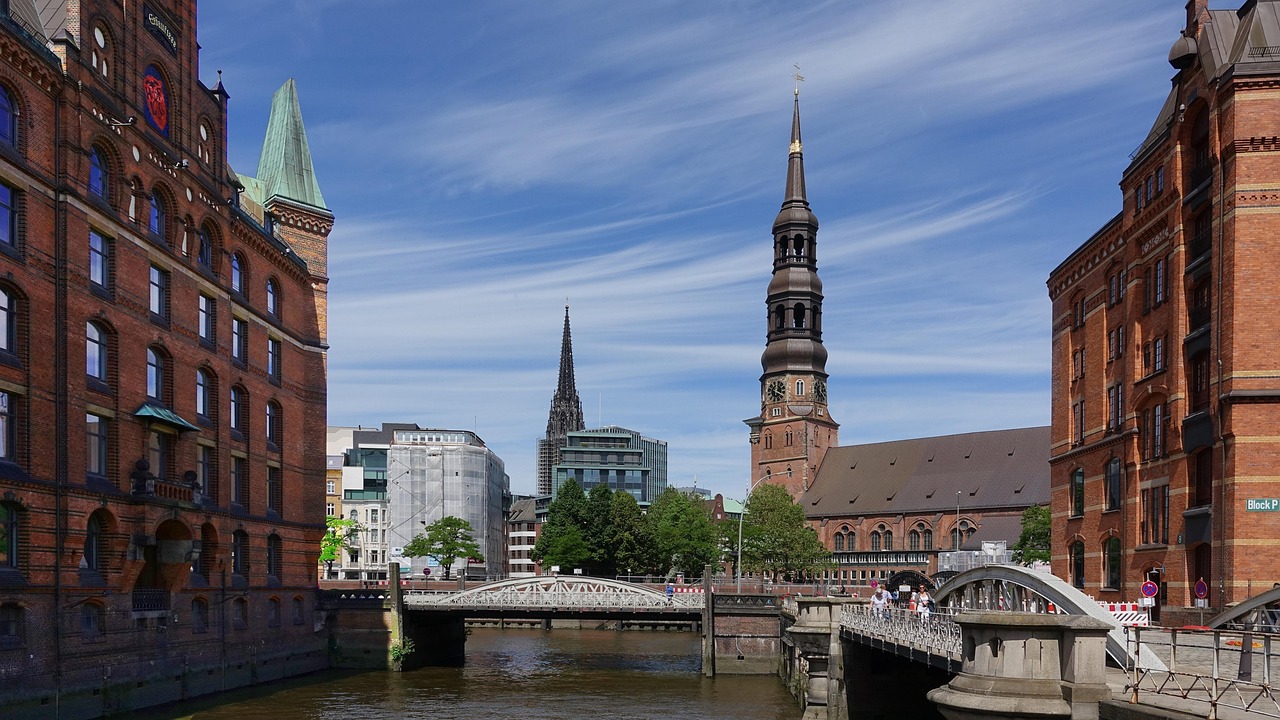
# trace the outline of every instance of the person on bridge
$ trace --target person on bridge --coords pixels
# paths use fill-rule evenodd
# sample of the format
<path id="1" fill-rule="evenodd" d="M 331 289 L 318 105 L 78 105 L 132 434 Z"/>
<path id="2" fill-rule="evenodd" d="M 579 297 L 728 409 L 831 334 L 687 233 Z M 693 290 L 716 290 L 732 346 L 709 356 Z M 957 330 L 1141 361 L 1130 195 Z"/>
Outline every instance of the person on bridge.
<path id="1" fill-rule="evenodd" d="M 668 606 L 673 603 L 674 591 L 674 587 L 672 583 L 668 582 L 666 586 L 665 592 Z"/>
<path id="2" fill-rule="evenodd" d="M 887 620 L 889 616 L 888 607 L 889 595 L 885 593 L 883 587 L 877 587 L 875 591 L 871 596 L 870 601 L 873 615 Z"/>
<path id="3" fill-rule="evenodd" d="M 920 616 L 921 624 L 927 623 L 930 619 L 932 600 L 924 585 L 921 585 L 917 602 L 917 610 Z"/>

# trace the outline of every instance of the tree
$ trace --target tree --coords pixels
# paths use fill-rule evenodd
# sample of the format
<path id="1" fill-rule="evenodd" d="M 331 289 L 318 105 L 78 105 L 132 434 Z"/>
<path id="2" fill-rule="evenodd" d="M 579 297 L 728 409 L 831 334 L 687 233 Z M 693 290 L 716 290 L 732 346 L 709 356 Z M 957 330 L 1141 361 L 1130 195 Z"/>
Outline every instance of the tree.
<path id="1" fill-rule="evenodd" d="M 326 563 L 326 571 L 331 572 L 333 562 L 341 559 L 341 552 L 353 549 L 353 542 L 362 528 L 357 520 L 331 516 L 327 516 L 326 521 L 327 530 L 321 540 L 321 553 L 318 561 Z"/>
<path id="2" fill-rule="evenodd" d="M 585 540 L 590 552 L 589 573 L 596 576 L 609 577 L 617 574 L 616 554 L 613 535 L 611 531 L 611 517 L 612 503 L 615 492 L 606 483 L 602 482 L 592 487 L 587 497 L 586 514 Z"/>
<path id="3" fill-rule="evenodd" d="M 816 532 L 806 521 L 803 508 L 794 501 L 786 489 L 778 485 L 764 484 L 755 489 L 747 501 L 743 520 L 742 561 L 744 569 L 762 571 L 777 576 L 797 577 L 831 566 L 831 555 L 819 540 Z"/>
<path id="4" fill-rule="evenodd" d="M 669 486 L 652 504 L 646 516 L 646 523 L 656 553 L 654 567 L 658 572 L 669 576 L 674 572 L 682 572 L 690 576 L 699 576 L 705 565 L 715 560 L 718 553 L 717 533 L 708 511 L 701 503 Z"/>
<path id="5" fill-rule="evenodd" d="M 544 567 L 559 566 L 570 569 L 583 567 L 591 560 L 591 551 L 587 541 L 587 501 L 580 485 L 575 480 L 569 479 L 559 488 L 555 498 L 548 507 L 548 515 L 531 556 L 534 561 L 541 562 Z"/>
<path id="6" fill-rule="evenodd" d="M 448 581 L 454 561 L 460 557 L 483 558 L 481 549 L 474 539 L 473 530 L 469 522 L 464 519 L 453 516 L 446 516 L 426 527 L 426 532 L 417 534 L 402 550 L 405 557 L 419 557 L 428 556 L 436 558 L 444 569 L 444 579 Z"/>
<path id="7" fill-rule="evenodd" d="M 609 530 L 611 534 L 610 544 L 613 549 L 617 571 L 628 575 L 648 573 L 654 566 L 655 549 L 642 512 L 636 499 L 628 492 L 619 491 L 614 493 L 611 503 Z"/>
<path id="8" fill-rule="evenodd" d="M 1048 506 L 1032 506 L 1025 510 L 1021 519 L 1021 535 L 1013 547 L 1012 558 L 1014 562 L 1028 566 L 1037 561 L 1049 562 L 1051 557 L 1051 513 Z"/>

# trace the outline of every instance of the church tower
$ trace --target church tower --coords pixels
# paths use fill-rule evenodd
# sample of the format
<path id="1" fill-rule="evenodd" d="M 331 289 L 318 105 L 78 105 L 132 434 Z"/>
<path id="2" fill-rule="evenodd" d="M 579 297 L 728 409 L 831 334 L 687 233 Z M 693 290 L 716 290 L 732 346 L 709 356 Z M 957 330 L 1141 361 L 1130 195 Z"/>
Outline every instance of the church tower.
<path id="1" fill-rule="evenodd" d="M 838 442 L 838 425 L 828 414 L 825 362 L 828 354 L 821 341 L 823 293 L 816 260 L 818 221 L 807 202 L 802 151 L 798 92 L 796 88 L 785 197 L 773 227 L 773 271 L 766 298 L 767 344 L 761 358 L 761 416 L 749 419 L 752 465 L 751 485 L 768 482 L 786 487 L 795 498 L 809 488 L 827 449 Z"/>
<path id="2" fill-rule="evenodd" d="M 542 496 L 551 496 L 553 487 L 551 473 L 554 466 L 560 462 L 560 452 L 566 441 L 567 433 L 585 429 L 582 407 L 575 383 L 569 313 L 569 307 L 566 303 L 563 329 L 558 384 L 551 403 L 545 438 L 538 440 L 537 475 L 537 493 Z"/>

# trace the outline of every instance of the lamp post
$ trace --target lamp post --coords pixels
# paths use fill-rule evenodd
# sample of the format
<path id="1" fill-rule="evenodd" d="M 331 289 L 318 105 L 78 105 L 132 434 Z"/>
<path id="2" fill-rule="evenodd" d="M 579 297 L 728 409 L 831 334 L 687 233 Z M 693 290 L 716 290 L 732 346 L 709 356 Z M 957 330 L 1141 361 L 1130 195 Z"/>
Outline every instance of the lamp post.
<path id="1" fill-rule="evenodd" d="M 959 551 L 962 541 L 960 527 L 960 513 L 961 491 L 956 491 L 956 515 L 955 538 L 953 550 Z"/>
<path id="2" fill-rule="evenodd" d="M 739 515 L 738 539 L 737 548 L 737 557 L 735 565 L 736 583 L 736 592 L 741 594 L 741 574 L 743 522 L 746 510 L 746 504 L 756 486 L 772 476 L 770 472 L 750 484 Z"/>

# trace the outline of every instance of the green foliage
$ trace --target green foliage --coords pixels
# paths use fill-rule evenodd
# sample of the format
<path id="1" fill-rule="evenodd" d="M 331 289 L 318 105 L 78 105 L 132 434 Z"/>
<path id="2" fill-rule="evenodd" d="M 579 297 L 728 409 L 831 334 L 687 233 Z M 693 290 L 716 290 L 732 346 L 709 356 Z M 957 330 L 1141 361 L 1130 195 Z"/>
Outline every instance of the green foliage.
<path id="1" fill-rule="evenodd" d="M 556 497 L 548 506 L 548 516 L 531 556 L 536 562 L 541 562 L 546 571 L 552 566 L 559 566 L 566 571 L 586 566 L 592 558 L 592 549 L 588 543 L 587 517 L 588 507 L 586 497 L 577 481 L 570 479 L 558 489 Z"/>
<path id="2" fill-rule="evenodd" d="M 718 554 L 718 534 L 707 510 L 700 502 L 672 488 L 667 488 L 652 504 L 646 516 L 646 524 L 655 553 L 653 567 L 658 572 L 669 576 L 675 572 L 681 572 L 694 577 L 701 575 L 705 565 L 714 561 Z"/>
<path id="3" fill-rule="evenodd" d="M 614 491 L 605 483 L 600 483 L 592 487 L 587 497 L 585 534 L 584 538 L 590 552 L 590 557 L 587 570 L 593 575 L 609 577 L 617 574 L 616 554 L 611 526 L 611 514 Z"/>
<path id="4" fill-rule="evenodd" d="M 611 503 L 610 516 L 610 544 L 614 552 L 615 565 L 619 574 L 645 574 L 653 570 L 654 560 L 656 554 L 652 539 L 647 530 L 645 519 L 637 501 L 629 492 L 614 492 Z"/>
<path id="5" fill-rule="evenodd" d="M 330 563 L 340 560 L 342 551 L 351 549 L 352 543 L 362 528 L 356 520 L 332 516 L 327 516 L 326 521 L 327 530 L 321 541 L 321 553 L 319 557 L 320 562 Z"/>
<path id="6" fill-rule="evenodd" d="M 1014 562 L 1025 565 L 1038 561 L 1048 562 L 1051 557 L 1051 513 L 1048 506 L 1033 506 L 1026 509 L 1022 516 L 1020 537 L 1013 547 L 1012 558 Z"/>
<path id="7" fill-rule="evenodd" d="M 391 659 L 396 662 L 400 662 L 407 656 L 413 653 L 416 649 L 413 640 L 408 638 L 404 638 L 391 644 L 389 650 Z"/>
<path id="8" fill-rule="evenodd" d="M 793 500 L 784 487 L 768 484 L 763 484 L 754 489 L 747 501 L 742 531 L 742 569 L 768 573 L 778 577 L 797 577 L 831 566 L 831 555 L 819 540 L 816 532 L 807 522 L 802 507 Z"/>
<path id="9" fill-rule="evenodd" d="M 473 530 L 468 521 L 454 516 L 446 516 L 426 527 L 426 532 L 417 534 L 402 550 L 405 557 L 419 557 L 428 556 L 436 558 L 444 569 L 444 579 L 449 580 L 453 562 L 460 557 L 482 557 L 482 551 L 474 539 Z"/>

